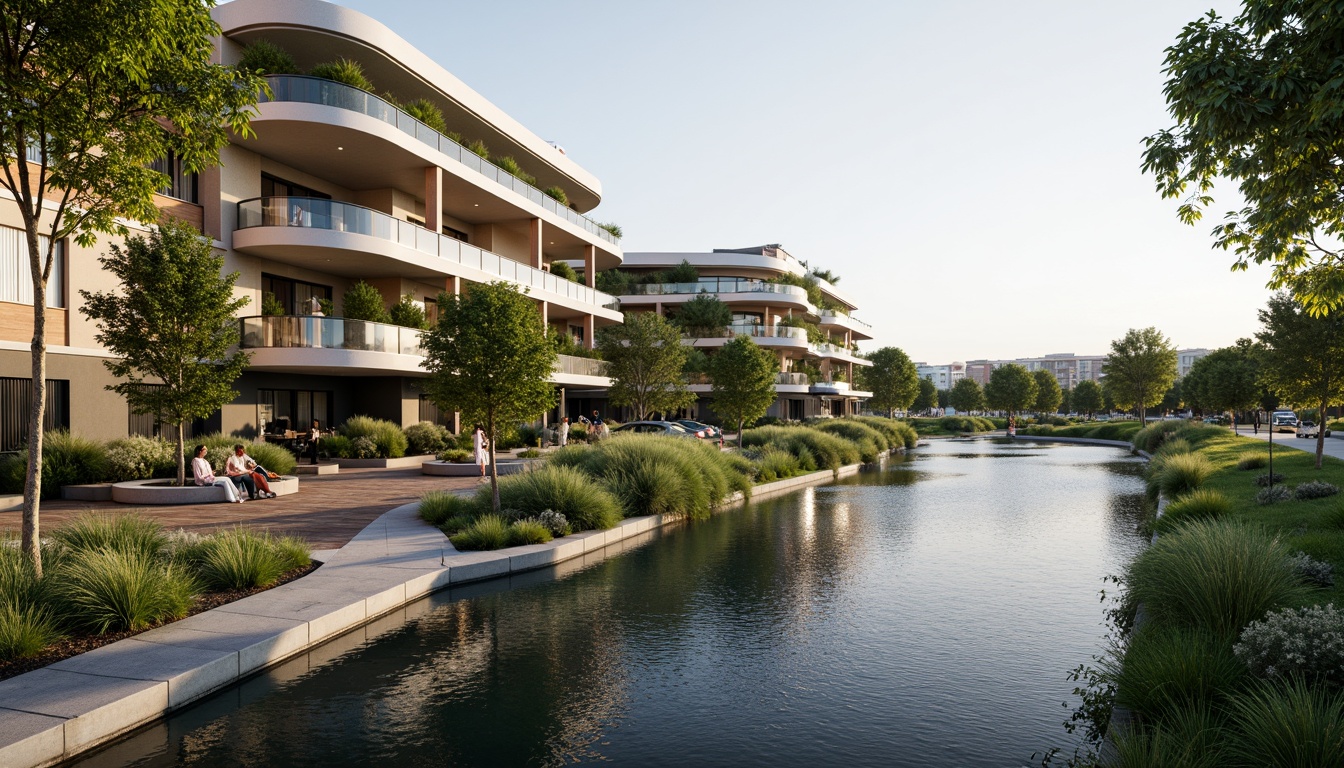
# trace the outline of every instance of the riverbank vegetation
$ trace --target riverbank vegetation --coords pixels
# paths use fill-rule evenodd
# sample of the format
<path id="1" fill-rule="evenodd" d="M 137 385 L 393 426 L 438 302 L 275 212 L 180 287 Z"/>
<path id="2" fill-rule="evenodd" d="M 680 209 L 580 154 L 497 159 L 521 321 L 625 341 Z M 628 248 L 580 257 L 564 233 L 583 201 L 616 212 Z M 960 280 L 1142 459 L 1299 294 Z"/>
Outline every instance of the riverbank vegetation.
<path id="1" fill-rule="evenodd" d="M 239 527 L 207 535 L 164 531 L 158 522 L 133 512 L 121 514 L 86 513 L 55 529 L 42 545 L 43 573 L 39 577 L 12 540 L 0 538 L 0 678 L 25 670 L 21 660 L 38 656 L 44 664 L 246 595 L 304 573 L 311 565 L 310 550 L 304 541 Z"/>
<path id="2" fill-rule="evenodd" d="M 1329 491 L 1344 485 L 1344 462 L 1327 458 L 1318 471 L 1313 454 L 1291 448 L 1273 451 L 1274 487 L 1285 492 L 1267 495 L 1269 454 L 1265 442 L 1236 436 L 1224 428 L 1168 420 L 1133 434 L 1133 446 L 1154 454 L 1145 477 L 1169 502 L 1161 518 L 1148 521 L 1159 535 L 1153 545 L 1135 559 L 1121 579 L 1126 591 L 1112 616 L 1118 631 L 1114 646 L 1093 669 L 1079 669 L 1083 704 L 1078 713 L 1095 739 L 1105 734 L 1115 705 L 1133 716 L 1111 734 L 1116 757 L 1109 765 L 1344 765 L 1344 691 L 1344 611 L 1344 586 L 1334 576 L 1344 564 L 1344 510 Z M 1140 603 L 1144 619 L 1135 622 Z"/>
<path id="3" fill-rule="evenodd" d="M 1033 436 L 1046 436 L 1116 440 L 1130 440 L 1143 426 L 1137 421 L 1115 421 L 1113 422 L 1088 422 L 1064 426 L 1036 425 L 1025 427 L 1020 430 L 1021 434 Z"/>
<path id="4" fill-rule="evenodd" d="M 1005 429 L 1007 425 L 1007 419 L 960 415 L 935 418 L 910 418 L 906 420 L 916 431 L 919 436 L 939 436 L 968 434 Z"/>
<path id="5" fill-rule="evenodd" d="M 805 424 L 768 426 L 743 431 L 741 452 L 724 452 L 711 442 L 646 435 L 627 435 L 589 445 L 571 445 L 548 454 L 544 464 L 534 470 L 501 478 L 499 485 L 500 512 L 492 512 L 487 488 L 470 498 L 437 492 L 421 498 L 420 517 L 443 530 L 458 549 L 492 549 L 546 541 L 575 532 L 613 528 L 624 518 L 657 514 L 692 520 L 704 519 L 739 493 L 749 498 L 753 484 L 779 480 L 821 470 L 834 471 L 848 464 L 877 461 L 884 452 L 914 447 L 919 437 L 905 422 L 875 417 L 852 417 L 840 419 L 821 419 Z"/>

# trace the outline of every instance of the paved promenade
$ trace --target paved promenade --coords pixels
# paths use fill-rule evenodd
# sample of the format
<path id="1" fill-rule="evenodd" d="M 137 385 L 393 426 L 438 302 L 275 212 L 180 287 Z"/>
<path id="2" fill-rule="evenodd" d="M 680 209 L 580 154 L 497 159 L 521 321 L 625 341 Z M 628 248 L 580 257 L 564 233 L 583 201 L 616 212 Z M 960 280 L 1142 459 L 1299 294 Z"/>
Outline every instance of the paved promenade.
<path id="1" fill-rule="evenodd" d="M 424 476 L 417 468 L 400 470 L 370 469 L 343 469 L 338 475 L 302 476 L 299 494 L 238 504 L 216 503 L 194 505 L 138 508 L 145 515 L 159 521 L 169 530 L 181 529 L 202 533 L 241 524 L 267 529 L 277 535 L 293 535 L 305 539 L 315 551 L 341 548 L 372 522 L 391 508 L 412 502 L 429 490 L 452 491 L 477 487 L 478 479 Z M 49 531 L 87 509 L 124 512 L 137 508 L 130 505 L 106 502 L 52 500 L 43 502 L 40 511 L 40 521 L 43 531 Z M 22 511 L 0 512 L 0 531 L 10 530 L 16 532 L 21 528 Z"/>
<path id="2" fill-rule="evenodd" d="M 1273 440 L 1276 453 L 1280 448 L 1287 448 L 1300 450 L 1314 454 L 1316 449 L 1316 438 L 1303 439 L 1295 437 L 1294 433 L 1286 432 L 1274 433 Z M 1344 459 L 1344 439 L 1337 439 L 1333 436 L 1325 438 L 1324 445 L 1324 454 L 1335 458 Z M 1254 434 L 1249 427 L 1238 431 L 1241 436 L 1268 442 L 1270 433 L 1262 427 L 1258 434 Z"/>

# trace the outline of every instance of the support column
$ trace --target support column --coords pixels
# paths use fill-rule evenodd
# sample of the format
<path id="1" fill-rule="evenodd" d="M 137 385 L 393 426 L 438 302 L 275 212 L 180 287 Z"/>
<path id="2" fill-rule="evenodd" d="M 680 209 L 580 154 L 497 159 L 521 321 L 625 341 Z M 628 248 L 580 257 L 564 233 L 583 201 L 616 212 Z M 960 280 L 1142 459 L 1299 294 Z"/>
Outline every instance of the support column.
<path id="1" fill-rule="evenodd" d="M 657 301 L 655 304 L 655 313 L 660 316 L 664 315 L 663 314 L 663 306 L 661 301 Z"/>
<path id="2" fill-rule="evenodd" d="M 584 324 L 584 329 L 585 343 L 589 349 L 595 349 L 595 317 L 592 313 L 585 315 Z"/>
<path id="3" fill-rule="evenodd" d="M 559 411 L 557 421 L 558 424 L 567 415 L 567 393 L 565 387 L 559 387 L 559 401 L 558 405 Z"/>
<path id="4" fill-rule="evenodd" d="M 450 276 L 445 279 L 445 286 L 444 291 L 454 296 L 459 296 L 461 293 L 461 278 L 457 276 Z"/>
<path id="5" fill-rule="evenodd" d="M 593 245 L 587 245 L 584 250 L 584 258 L 583 258 L 585 278 L 585 284 L 591 288 L 595 288 L 595 282 L 596 268 L 595 264 L 596 256 L 596 247 Z"/>
<path id="6" fill-rule="evenodd" d="M 772 330 L 776 327 L 772 317 L 771 309 L 767 306 L 765 306 L 763 314 L 763 326 L 768 330 Z"/>
<path id="7" fill-rule="evenodd" d="M 549 303 L 545 301 L 540 301 L 540 310 L 543 326 L 549 326 Z"/>
<path id="8" fill-rule="evenodd" d="M 442 196 L 442 169 L 436 165 L 425 168 L 424 214 L 426 228 L 436 233 L 441 232 L 443 203 Z"/>
<path id="9" fill-rule="evenodd" d="M 531 265 L 537 269 L 541 269 L 543 265 L 543 222 L 538 218 L 530 219 L 529 226 L 529 246 Z"/>

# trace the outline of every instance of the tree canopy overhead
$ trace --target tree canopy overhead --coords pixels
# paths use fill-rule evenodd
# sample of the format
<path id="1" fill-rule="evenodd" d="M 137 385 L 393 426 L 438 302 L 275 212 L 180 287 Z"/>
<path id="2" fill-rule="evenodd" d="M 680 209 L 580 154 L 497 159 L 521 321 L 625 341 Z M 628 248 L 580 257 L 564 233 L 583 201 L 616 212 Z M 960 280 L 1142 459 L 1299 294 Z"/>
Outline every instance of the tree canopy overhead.
<path id="1" fill-rule="evenodd" d="M 1251 262 L 1273 265 L 1271 287 L 1293 289 L 1309 312 L 1317 315 L 1344 304 L 1344 253 L 1339 244 L 1344 225 L 1344 83 L 1340 67 L 1340 41 L 1344 39 L 1344 15 L 1328 0 L 1244 0 L 1242 12 L 1229 22 L 1212 12 L 1187 25 L 1167 52 L 1165 95 L 1176 125 L 1147 137 L 1142 168 L 1156 177 L 1158 191 L 1167 198 L 1184 198 L 1178 213 L 1184 222 L 1195 224 L 1213 202 L 1214 185 L 1219 178 L 1234 182 L 1246 204 L 1230 213 L 1213 230 L 1215 246 L 1236 252 L 1235 269 L 1245 269 Z"/>
<path id="2" fill-rule="evenodd" d="M 1344 315 L 1337 313 L 1321 317 L 1312 317 L 1299 302 L 1285 292 L 1272 297 L 1259 314 L 1262 329 L 1255 335 L 1264 346 L 1264 363 L 1260 368 L 1260 376 L 1273 392 L 1292 404 L 1319 408 L 1320 419 L 1324 422 L 1327 408 L 1344 400 Z M 1321 468 L 1324 449 L 1324 426 L 1317 436 L 1316 469 Z"/>
<path id="3" fill-rule="evenodd" d="M 1105 376 L 1103 385 L 1117 403 L 1137 411 L 1142 422 L 1146 424 L 1146 410 L 1161 403 L 1177 376 L 1177 353 L 1165 336 L 1154 327 L 1143 329 L 1131 329 L 1120 339 L 1112 341 L 1110 353 L 1102 369 Z"/>

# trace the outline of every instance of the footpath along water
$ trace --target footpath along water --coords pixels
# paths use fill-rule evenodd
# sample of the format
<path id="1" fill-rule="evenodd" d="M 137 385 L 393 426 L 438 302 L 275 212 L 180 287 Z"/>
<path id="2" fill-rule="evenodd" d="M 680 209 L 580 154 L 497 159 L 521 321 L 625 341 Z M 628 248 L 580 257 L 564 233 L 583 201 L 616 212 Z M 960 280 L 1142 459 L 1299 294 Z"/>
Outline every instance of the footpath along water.
<path id="1" fill-rule="evenodd" d="M 981 441 L 938 441 L 889 467 L 651 535 L 648 543 L 560 576 L 543 572 L 441 593 L 373 626 L 229 689 L 74 764 L 83 766 L 384 765 L 559 765 L 600 760 L 629 765 L 1028 766 L 1033 752 L 1075 745 L 1062 726 L 1072 686 L 1065 674 L 1103 644 L 1102 577 L 1119 571 L 1144 545 L 1135 528 L 1142 504 L 1141 462 L 1118 448 Z"/>

